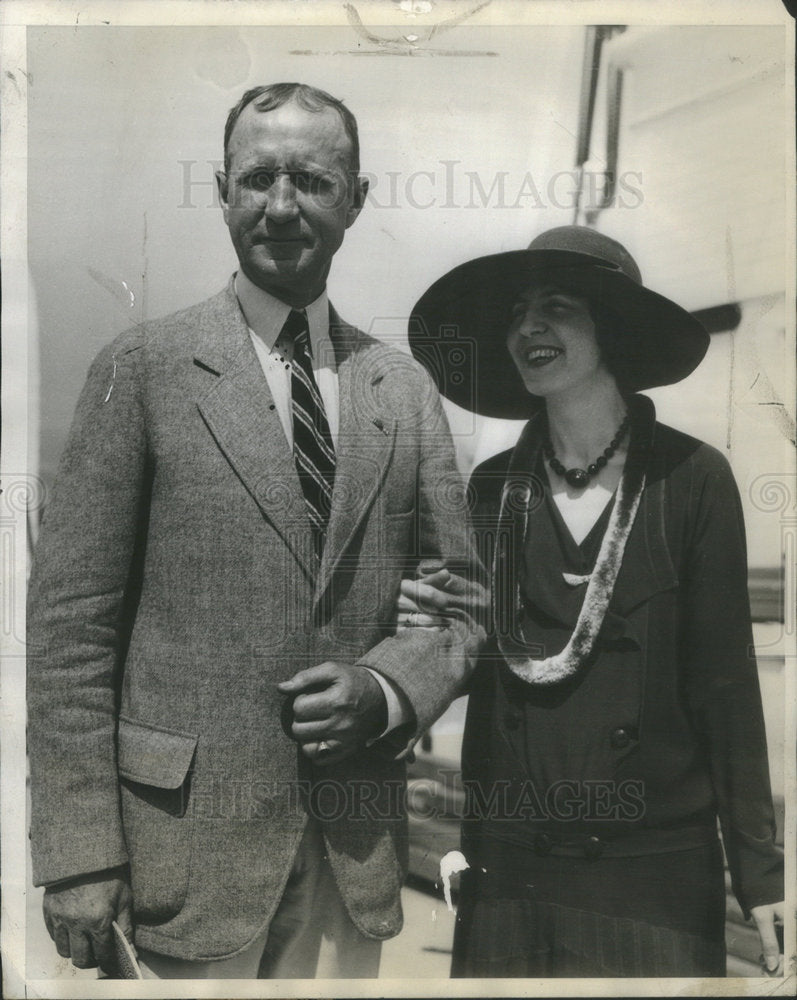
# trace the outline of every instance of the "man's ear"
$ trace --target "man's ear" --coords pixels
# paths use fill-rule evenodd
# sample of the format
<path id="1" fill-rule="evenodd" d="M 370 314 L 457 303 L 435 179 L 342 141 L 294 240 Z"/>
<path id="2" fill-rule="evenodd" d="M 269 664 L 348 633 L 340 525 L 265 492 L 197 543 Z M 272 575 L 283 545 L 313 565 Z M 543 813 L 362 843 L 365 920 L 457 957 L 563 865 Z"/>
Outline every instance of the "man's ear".
<path id="1" fill-rule="evenodd" d="M 215 175 L 219 196 L 225 222 L 228 222 L 229 202 L 228 198 L 229 190 L 229 181 L 226 173 L 221 170 L 216 170 Z"/>
<path id="2" fill-rule="evenodd" d="M 364 206 L 366 197 L 369 189 L 369 182 L 368 178 L 359 175 L 354 178 L 352 186 L 352 194 L 351 203 L 347 213 L 346 228 L 349 228 L 355 221 Z"/>

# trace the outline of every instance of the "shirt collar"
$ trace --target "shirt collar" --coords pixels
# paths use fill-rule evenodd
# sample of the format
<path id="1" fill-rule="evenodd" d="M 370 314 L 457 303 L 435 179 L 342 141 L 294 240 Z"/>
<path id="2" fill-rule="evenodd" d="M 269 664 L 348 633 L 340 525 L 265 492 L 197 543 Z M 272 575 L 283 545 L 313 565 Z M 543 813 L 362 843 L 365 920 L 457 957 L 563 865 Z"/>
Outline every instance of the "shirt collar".
<path id="1" fill-rule="evenodd" d="M 235 291 L 249 329 L 272 351 L 291 309 L 290 306 L 253 283 L 242 271 L 238 271 L 235 278 Z M 309 327 L 311 350 L 316 359 L 334 359 L 329 336 L 329 307 L 327 293 L 325 288 L 316 299 L 305 307 Z M 334 367 L 334 360 L 328 366 Z"/>

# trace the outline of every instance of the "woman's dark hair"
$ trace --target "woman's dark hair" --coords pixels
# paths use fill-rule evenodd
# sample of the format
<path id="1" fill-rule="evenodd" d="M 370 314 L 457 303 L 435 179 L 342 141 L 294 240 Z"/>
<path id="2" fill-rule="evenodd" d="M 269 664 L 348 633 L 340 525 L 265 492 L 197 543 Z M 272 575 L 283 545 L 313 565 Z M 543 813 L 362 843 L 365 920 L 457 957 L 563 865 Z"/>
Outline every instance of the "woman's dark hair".
<path id="1" fill-rule="evenodd" d="M 632 393 L 636 390 L 629 373 L 630 351 L 634 341 L 623 318 L 613 309 L 587 297 L 587 303 L 590 315 L 595 325 L 596 339 L 604 364 L 615 379 L 621 394 L 626 395 Z"/>
<path id="2" fill-rule="evenodd" d="M 353 175 L 359 173 L 359 143 L 357 122 L 351 111 L 339 100 L 322 90 L 305 84 L 295 83 L 279 83 L 255 87 L 244 93 L 238 102 L 229 112 L 225 127 L 224 138 L 224 156 L 225 172 L 229 173 L 230 166 L 229 145 L 234 128 L 243 110 L 252 102 L 259 112 L 269 112 L 293 100 L 305 110 L 316 112 L 331 108 L 337 112 L 341 119 L 351 147 L 350 164 Z"/>

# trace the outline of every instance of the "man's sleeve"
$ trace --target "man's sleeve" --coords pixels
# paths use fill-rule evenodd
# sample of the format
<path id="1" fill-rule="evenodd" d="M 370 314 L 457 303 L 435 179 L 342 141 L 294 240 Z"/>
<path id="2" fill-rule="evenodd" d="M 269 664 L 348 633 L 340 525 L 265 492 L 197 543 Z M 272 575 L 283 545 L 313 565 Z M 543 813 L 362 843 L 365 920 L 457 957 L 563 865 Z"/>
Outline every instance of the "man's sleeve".
<path id="1" fill-rule="evenodd" d="M 740 499 L 730 468 L 722 456 L 711 453 L 712 463 L 705 476 L 696 477 L 692 508 L 697 511 L 689 547 L 690 557 L 684 581 L 684 606 L 687 619 L 683 649 L 687 667 L 687 691 L 695 722 L 707 748 L 724 845 L 736 897 L 747 917 L 752 906 L 783 900 L 783 856 L 775 844 L 775 825 L 770 787 L 766 737 L 753 640 L 747 586 L 745 533 Z"/>
<path id="2" fill-rule="evenodd" d="M 30 580 L 27 618 L 28 730 L 32 804 L 31 827 L 34 884 L 47 884 L 124 864 L 128 860 L 121 824 L 116 759 L 116 720 L 128 582 L 147 499 L 146 444 L 139 380 L 141 333 L 131 330 L 103 351 L 93 364 L 81 396 L 55 484 L 46 507 Z"/>
<path id="3" fill-rule="evenodd" d="M 414 420 L 420 439 L 420 460 L 417 468 L 414 549 L 407 556 L 408 574 L 424 560 L 449 568 L 467 582 L 472 599 L 447 612 L 448 627 L 439 629 L 405 628 L 384 640 L 362 657 L 360 663 L 384 675 L 402 691 L 414 713 L 410 744 L 440 716 L 454 698 L 463 693 L 484 640 L 484 629 L 480 619 L 486 604 L 485 573 L 474 549 L 463 480 L 457 469 L 450 430 L 438 396 L 424 372 L 425 386 L 419 391 L 426 401 L 426 411 Z"/>

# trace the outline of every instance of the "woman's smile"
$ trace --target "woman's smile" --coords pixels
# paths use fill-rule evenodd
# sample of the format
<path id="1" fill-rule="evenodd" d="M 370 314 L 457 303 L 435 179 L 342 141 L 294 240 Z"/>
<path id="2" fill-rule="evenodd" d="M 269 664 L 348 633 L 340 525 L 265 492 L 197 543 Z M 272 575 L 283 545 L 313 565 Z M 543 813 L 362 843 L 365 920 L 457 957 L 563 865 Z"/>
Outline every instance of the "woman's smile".
<path id="1" fill-rule="evenodd" d="M 527 365 L 532 368 L 542 368 L 549 365 L 565 352 L 562 349 L 557 347 L 546 345 L 531 345 L 523 352 L 521 352 L 521 356 Z"/>

